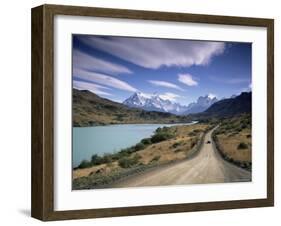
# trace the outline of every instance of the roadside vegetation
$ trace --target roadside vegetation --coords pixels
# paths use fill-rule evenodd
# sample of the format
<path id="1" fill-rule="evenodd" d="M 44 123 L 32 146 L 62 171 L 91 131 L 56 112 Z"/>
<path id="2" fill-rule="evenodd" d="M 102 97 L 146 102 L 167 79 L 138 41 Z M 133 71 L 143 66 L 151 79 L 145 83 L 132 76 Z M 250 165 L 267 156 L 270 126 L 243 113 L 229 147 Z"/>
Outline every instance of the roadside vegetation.
<path id="1" fill-rule="evenodd" d="M 252 166 L 252 153 L 251 130 L 251 114 L 243 114 L 232 118 L 224 119 L 222 120 L 220 125 L 218 129 L 213 134 L 216 145 L 223 158 L 228 161 L 248 170 L 251 170 Z"/>
<path id="2" fill-rule="evenodd" d="M 81 189 L 105 187 L 117 180 L 133 174 L 139 173 L 150 168 L 176 161 L 186 159 L 196 152 L 205 131 L 209 130 L 212 127 L 207 124 L 201 123 L 191 125 L 185 125 L 169 127 L 158 128 L 151 137 L 143 139 L 138 143 L 131 147 L 123 149 L 118 152 L 111 154 L 106 154 L 102 156 L 97 155 L 93 155 L 91 159 L 82 161 L 78 167 L 73 170 L 73 189 Z"/>

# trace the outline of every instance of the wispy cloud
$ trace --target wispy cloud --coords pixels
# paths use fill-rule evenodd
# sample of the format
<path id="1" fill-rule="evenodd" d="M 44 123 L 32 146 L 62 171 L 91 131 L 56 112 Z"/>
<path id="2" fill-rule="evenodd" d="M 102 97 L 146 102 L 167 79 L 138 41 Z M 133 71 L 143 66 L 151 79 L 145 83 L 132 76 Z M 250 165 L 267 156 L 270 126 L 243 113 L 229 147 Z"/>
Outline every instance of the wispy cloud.
<path id="1" fill-rule="evenodd" d="M 222 42 L 194 41 L 180 40 L 157 39 L 141 38 L 109 37 L 111 38 L 85 36 L 81 36 L 80 40 L 87 45 L 115 56 L 127 61 L 146 68 L 157 69 L 163 66 L 171 66 L 188 67 L 194 65 L 206 65 L 211 61 L 214 56 L 222 54 L 225 49 L 225 44 Z"/>
<path id="2" fill-rule="evenodd" d="M 158 95 L 161 97 L 161 98 L 165 100 L 176 101 L 176 99 L 180 97 L 179 95 L 173 93 L 167 92 L 163 94 Z"/>
<path id="3" fill-rule="evenodd" d="M 79 69 L 83 69 L 93 71 L 104 73 L 113 74 L 113 75 L 120 74 L 130 74 L 133 72 L 126 67 L 118 64 L 117 64 L 103 60 L 87 54 L 79 50 L 75 49 L 73 51 L 73 68 Z"/>
<path id="4" fill-rule="evenodd" d="M 238 84 L 245 83 L 249 82 L 249 79 L 237 78 L 232 78 L 234 79 L 225 80 L 225 83 L 232 84 Z"/>
<path id="5" fill-rule="evenodd" d="M 126 82 L 121 80 L 114 77 L 109 76 L 104 74 L 86 71 L 86 70 L 79 69 L 75 69 L 74 68 L 73 73 L 74 78 L 78 78 L 103 85 L 106 86 L 112 87 L 117 89 L 133 92 L 139 91 L 137 89 Z"/>
<path id="6" fill-rule="evenodd" d="M 209 78 L 213 81 L 219 82 L 221 83 L 234 85 L 235 84 L 240 84 L 247 83 L 249 82 L 249 78 L 227 78 L 223 79 L 219 77 L 213 76 L 209 76 Z"/>
<path id="7" fill-rule="evenodd" d="M 156 80 L 148 80 L 148 82 L 156 86 L 160 86 L 163 87 L 176 89 L 182 91 L 183 91 L 183 89 L 177 85 L 169 82 Z"/>
<path id="8" fill-rule="evenodd" d="M 191 86 L 197 86 L 198 84 L 198 82 L 193 79 L 192 75 L 185 73 L 187 74 L 179 74 L 178 77 L 178 81 L 186 85 Z"/>
<path id="9" fill-rule="evenodd" d="M 96 84 L 82 81 L 78 81 L 74 80 L 73 83 L 73 87 L 79 90 L 87 90 L 99 95 L 102 95 L 111 96 L 111 94 L 102 90 L 110 90 L 110 88 L 106 87 Z"/>

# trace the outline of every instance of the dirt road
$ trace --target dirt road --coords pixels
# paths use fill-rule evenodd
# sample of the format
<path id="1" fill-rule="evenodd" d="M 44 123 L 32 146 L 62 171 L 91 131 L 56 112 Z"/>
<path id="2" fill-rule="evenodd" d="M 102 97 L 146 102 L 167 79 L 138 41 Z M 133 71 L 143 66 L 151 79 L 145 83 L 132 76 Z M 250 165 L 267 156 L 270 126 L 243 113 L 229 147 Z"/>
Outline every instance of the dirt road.
<path id="1" fill-rule="evenodd" d="M 223 160 L 217 151 L 213 142 L 211 135 L 214 129 L 205 134 L 204 142 L 198 154 L 194 158 L 178 163 L 173 164 L 165 167 L 161 167 L 151 171 L 129 178 L 125 179 L 120 182 L 115 184 L 114 187 L 131 187 L 138 186 L 171 185 L 189 184 L 212 183 L 232 182 L 245 181 L 251 181 L 251 173 L 230 163 Z M 208 143 L 209 140 L 212 143 Z"/>

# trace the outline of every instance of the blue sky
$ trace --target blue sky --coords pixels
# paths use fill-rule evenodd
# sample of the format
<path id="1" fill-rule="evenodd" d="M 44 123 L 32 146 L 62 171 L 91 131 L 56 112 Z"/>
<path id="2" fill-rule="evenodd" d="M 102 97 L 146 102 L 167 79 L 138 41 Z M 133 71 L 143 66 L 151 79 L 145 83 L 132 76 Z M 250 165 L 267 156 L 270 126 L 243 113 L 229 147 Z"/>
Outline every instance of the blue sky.
<path id="1" fill-rule="evenodd" d="M 114 101 L 121 102 L 137 91 L 150 95 L 156 93 L 163 98 L 186 105 L 197 100 L 198 97 L 207 95 L 215 96 L 219 99 L 251 90 L 251 59 L 252 52 L 251 43 L 220 42 L 166 39 L 138 38 L 109 36 L 77 35 L 73 35 L 73 87 L 81 90 L 86 89 L 100 96 Z"/>

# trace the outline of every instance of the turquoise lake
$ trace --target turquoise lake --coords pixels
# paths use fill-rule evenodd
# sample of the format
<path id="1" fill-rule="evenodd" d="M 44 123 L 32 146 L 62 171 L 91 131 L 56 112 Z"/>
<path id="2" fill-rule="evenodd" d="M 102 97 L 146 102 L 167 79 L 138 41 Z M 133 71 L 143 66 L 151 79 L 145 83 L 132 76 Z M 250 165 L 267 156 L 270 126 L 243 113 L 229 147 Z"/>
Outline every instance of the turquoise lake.
<path id="1" fill-rule="evenodd" d="M 102 155 L 106 153 L 112 153 L 120 151 L 121 149 L 129 147 L 134 145 L 144 138 L 150 137 L 158 127 L 170 126 L 177 125 L 187 125 L 196 123 L 195 121 L 191 123 L 179 124 L 134 124 L 112 125 L 103 126 L 85 127 L 73 127 L 73 167 L 77 166 L 84 160 L 90 160 L 92 155 L 95 154 Z"/>

